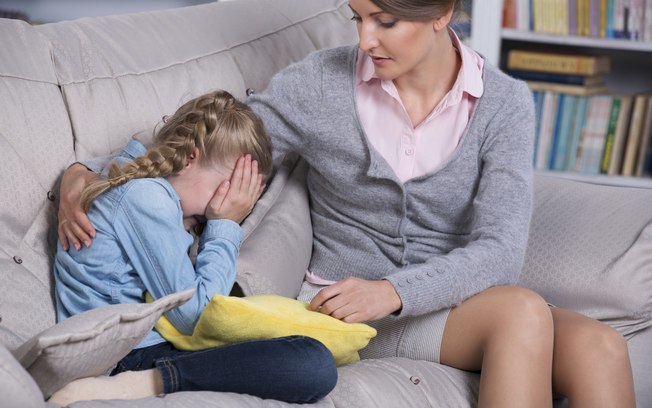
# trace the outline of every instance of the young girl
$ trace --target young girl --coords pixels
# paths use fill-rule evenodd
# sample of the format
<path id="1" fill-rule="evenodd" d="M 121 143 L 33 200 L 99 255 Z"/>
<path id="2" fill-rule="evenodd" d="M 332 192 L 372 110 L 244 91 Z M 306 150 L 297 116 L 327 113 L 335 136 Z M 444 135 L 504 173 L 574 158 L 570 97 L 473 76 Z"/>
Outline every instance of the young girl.
<path id="1" fill-rule="evenodd" d="M 156 136 L 155 146 L 149 150 L 137 141 L 131 141 L 105 174 L 106 178 L 89 185 L 82 194 L 81 203 L 97 231 L 92 247 L 67 251 L 59 244 L 54 266 L 58 319 L 62 320 L 83 311 L 110 304 L 143 302 L 145 291 L 157 298 L 189 288 L 196 288 L 195 297 L 166 315 L 182 333 L 191 334 L 201 312 L 215 294 L 228 295 L 235 280 L 235 265 L 242 237 L 240 223 L 251 210 L 263 191 L 263 176 L 271 173 L 271 144 L 260 120 L 248 107 L 222 90 L 193 99 L 182 106 L 166 121 Z M 118 363 L 113 376 L 76 380 L 53 395 L 51 401 L 64 405 L 82 399 L 126 399 L 179 391 L 202 390 L 237 392 L 292 402 L 314 402 L 330 392 L 336 381 L 336 371 L 332 355 L 321 343 L 309 338 L 293 337 L 245 343 L 195 352 L 178 351 L 153 329 L 134 350 Z M 193 240 L 187 230 L 200 222 L 205 223 L 200 239 L 196 265 L 192 265 L 188 252 Z"/>

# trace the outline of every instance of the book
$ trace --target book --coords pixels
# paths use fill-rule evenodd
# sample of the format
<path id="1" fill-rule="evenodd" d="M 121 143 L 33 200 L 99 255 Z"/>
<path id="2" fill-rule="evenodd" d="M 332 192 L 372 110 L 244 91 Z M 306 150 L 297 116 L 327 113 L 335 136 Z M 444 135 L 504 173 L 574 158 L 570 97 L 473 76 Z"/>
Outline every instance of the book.
<path id="1" fill-rule="evenodd" d="M 543 110 L 543 104 L 544 92 L 533 91 L 533 95 L 535 107 L 535 135 L 533 157 L 533 166 L 536 165 L 536 160 L 538 153 L 539 140 L 542 110 Z"/>
<path id="2" fill-rule="evenodd" d="M 551 53 L 530 51 L 514 49 L 508 52 L 507 68 L 513 70 L 536 71 L 553 73 L 568 74 L 595 75 L 608 73 L 610 69 L 610 59 L 606 56 L 574 54 Z"/>
<path id="3" fill-rule="evenodd" d="M 554 170 L 562 171 L 566 170 L 569 141 L 570 142 L 574 119 L 577 112 L 577 101 L 578 97 L 573 95 L 563 95 L 562 113 L 558 119 L 558 127 L 556 130 L 557 133 L 555 137 L 556 141 L 556 145 L 554 149 L 554 155 L 551 159 L 551 163 L 550 168 Z"/>
<path id="4" fill-rule="evenodd" d="M 574 171 L 580 142 L 582 129 L 584 128 L 586 122 L 589 97 L 585 96 L 578 96 L 575 116 L 572 124 L 572 128 L 566 154 L 567 158 L 567 162 L 565 168 L 568 171 Z"/>
<path id="5" fill-rule="evenodd" d="M 618 118 L 621 104 L 621 97 L 616 95 L 613 99 L 611 110 L 609 118 L 606 137 L 600 169 L 600 174 L 608 174 L 609 164 L 611 156 L 613 150 L 613 146 Z"/>
<path id="6" fill-rule="evenodd" d="M 620 95 L 620 111 L 618 116 L 616 128 L 612 147 L 611 156 L 609 160 L 608 175 L 619 175 L 621 170 L 623 153 L 625 144 L 629 130 L 630 120 L 634 97 L 631 95 Z"/>
<path id="7" fill-rule="evenodd" d="M 633 175 L 639 176 L 643 176 L 647 150 L 648 152 L 648 147 L 652 138 L 652 101 L 652 97 L 648 97 L 648 101 L 642 133 L 639 148 L 638 156 L 636 164 L 636 170 Z"/>
<path id="8" fill-rule="evenodd" d="M 600 94 L 604 94 L 608 92 L 608 87 L 604 84 L 599 84 L 587 86 L 581 85 L 573 85 L 548 82 L 530 81 L 526 81 L 531 91 L 547 91 L 559 93 L 563 93 L 581 96 L 584 96 Z"/>
<path id="9" fill-rule="evenodd" d="M 564 74 L 557 74 L 553 73 L 532 71 L 512 70 L 507 70 L 508 74 L 516 78 L 528 81 L 543 82 L 548 82 L 573 85 L 584 85 L 588 86 L 595 85 L 602 85 L 606 83 L 605 76 L 603 75 L 594 75 L 588 76 L 584 75 Z"/>
<path id="10" fill-rule="evenodd" d="M 558 104 L 559 94 L 552 92 L 545 92 L 543 98 L 543 103 L 541 115 L 537 151 L 537 155 L 535 159 L 535 169 L 547 170 L 554 129 L 554 125 L 558 108 Z"/>
<path id="11" fill-rule="evenodd" d="M 562 132 L 561 128 L 564 114 L 566 110 L 565 105 L 568 105 L 568 99 L 569 95 L 559 94 L 558 99 L 557 108 L 554 120 L 552 134 L 549 151 L 547 159 L 548 161 L 546 167 L 548 169 L 554 169 L 558 148 L 561 143 Z"/>
<path id="12" fill-rule="evenodd" d="M 636 160 L 638 156 L 638 152 L 645 118 L 645 113 L 647 109 L 648 97 L 649 96 L 641 94 L 634 97 L 634 105 L 632 113 L 631 122 L 625 147 L 621 172 L 622 176 L 630 176 L 634 175 Z"/>
<path id="13" fill-rule="evenodd" d="M 600 169 L 611 108 L 613 98 L 609 95 L 597 95 L 590 98 L 590 104 L 586 122 L 582 132 L 580 145 L 578 151 L 578 156 L 575 169 L 578 173 L 587 174 L 598 174 Z"/>

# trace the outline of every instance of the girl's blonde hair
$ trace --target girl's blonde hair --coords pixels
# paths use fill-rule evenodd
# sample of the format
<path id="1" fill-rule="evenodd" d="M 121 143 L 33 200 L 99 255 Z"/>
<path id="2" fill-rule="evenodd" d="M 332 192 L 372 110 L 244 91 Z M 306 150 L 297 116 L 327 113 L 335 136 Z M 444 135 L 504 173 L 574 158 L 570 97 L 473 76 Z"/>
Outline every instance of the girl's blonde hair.
<path id="1" fill-rule="evenodd" d="M 155 145 L 144 154 L 133 161 L 121 167 L 116 164 L 110 166 L 107 179 L 95 182 L 86 187 L 82 193 L 81 200 L 82 209 L 87 212 L 93 200 L 111 188 L 125 183 L 132 179 L 145 178 L 166 177 L 176 174 L 186 166 L 189 157 L 196 146 L 200 152 L 199 159 L 202 166 L 216 165 L 249 153 L 258 163 L 259 172 L 265 175 L 270 175 L 272 168 L 271 142 L 260 119 L 248 106 L 234 98 L 230 93 L 220 90 L 192 99 L 180 107 L 171 117 L 163 119 L 163 125 L 155 136 Z"/>
<path id="2" fill-rule="evenodd" d="M 456 13 L 461 7 L 461 0 L 371 0 L 374 4 L 385 12 L 390 14 L 399 19 L 411 21 L 428 20 L 438 18 L 448 13 L 452 8 Z"/>

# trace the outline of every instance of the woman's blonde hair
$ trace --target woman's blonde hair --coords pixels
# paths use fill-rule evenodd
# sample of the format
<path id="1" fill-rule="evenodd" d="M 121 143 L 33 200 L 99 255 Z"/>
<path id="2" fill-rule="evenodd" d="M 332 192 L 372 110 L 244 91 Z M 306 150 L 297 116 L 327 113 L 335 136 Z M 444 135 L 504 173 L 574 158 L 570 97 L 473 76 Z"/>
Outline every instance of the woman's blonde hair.
<path id="1" fill-rule="evenodd" d="M 107 178 L 93 183 L 85 188 L 81 197 L 81 204 L 84 211 L 88 211 L 94 199 L 113 187 L 123 184 L 133 179 L 144 178 L 166 177 L 176 174 L 186 166 L 189 157 L 196 146 L 200 152 L 199 159 L 200 165 L 216 165 L 249 153 L 258 163 L 259 172 L 268 176 L 272 171 L 271 142 L 260 119 L 248 106 L 234 98 L 230 93 L 220 90 L 200 96 L 185 103 L 171 117 L 163 119 L 163 125 L 155 136 L 155 145 L 144 154 L 133 161 L 121 167 L 116 164 L 110 166 Z"/>
<path id="2" fill-rule="evenodd" d="M 385 12 L 399 19 L 414 21 L 435 19 L 445 15 L 452 9 L 457 12 L 461 7 L 461 0 L 371 0 L 374 4 Z"/>

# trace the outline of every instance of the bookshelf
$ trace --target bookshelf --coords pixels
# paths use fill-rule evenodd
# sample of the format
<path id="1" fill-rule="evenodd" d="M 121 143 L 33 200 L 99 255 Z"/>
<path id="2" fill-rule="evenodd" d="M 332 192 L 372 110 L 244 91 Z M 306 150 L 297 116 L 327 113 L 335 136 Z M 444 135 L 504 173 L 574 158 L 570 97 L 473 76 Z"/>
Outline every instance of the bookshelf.
<path id="1" fill-rule="evenodd" d="M 512 49 L 524 49 L 543 52 L 588 54 L 610 57 L 611 68 L 605 79 L 609 94 L 635 94 L 650 93 L 652 89 L 652 47 L 652 41 L 593 37 L 576 35 L 565 35 L 531 31 L 526 29 L 503 28 L 503 4 L 513 4 L 520 0 L 475 0 L 473 4 L 473 16 L 483 16 L 479 19 L 472 19 L 470 45 L 484 56 L 486 60 L 506 71 L 508 54 Z M 636 187 L 652 188 L 652 178 L 648 175 L 643 177 L 599 174 L 586 174 L 577 170 L 556 170 L 538 169 L 537 173 L 577 179 L 590 182 Z M 537 0 L 553 7 L 553 3 L 560 4 L 568 0 Z"/>

